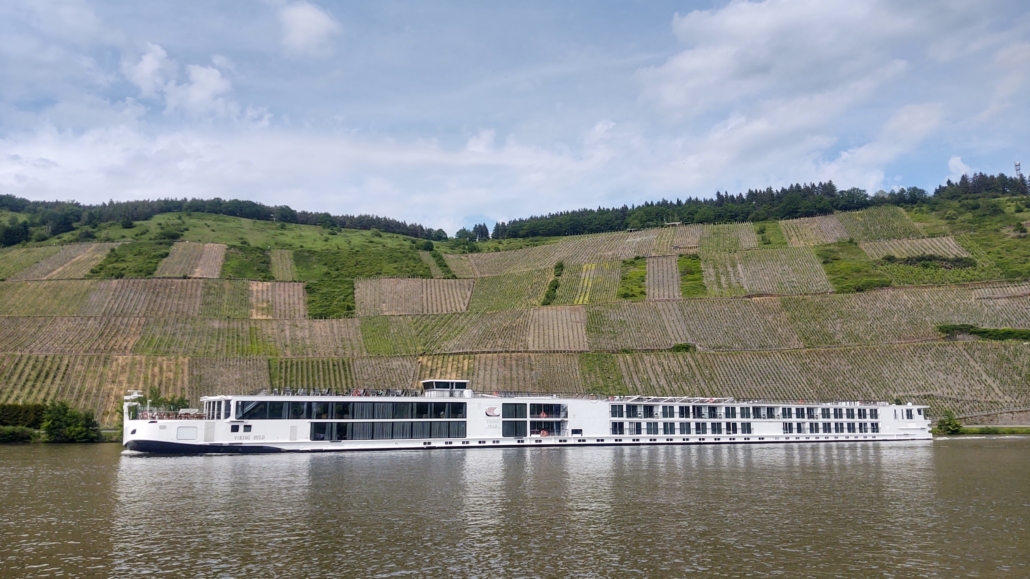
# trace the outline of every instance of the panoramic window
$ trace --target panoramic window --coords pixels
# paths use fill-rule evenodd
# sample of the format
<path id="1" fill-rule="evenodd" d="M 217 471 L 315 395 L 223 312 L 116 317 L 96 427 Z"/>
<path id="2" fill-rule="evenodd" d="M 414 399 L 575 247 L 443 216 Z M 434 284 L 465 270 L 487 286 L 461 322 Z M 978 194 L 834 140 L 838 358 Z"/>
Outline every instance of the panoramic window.
<path id="1" fill-rule="evenodd" d="M 263 401 L 258 402 L 252 401 L 242 401 L 237 407 L 237 419 L 251 420 L 258 419 L 263 419 L 267 418 L 267 402 Z"/>
<path id="2" fill-rule="evenodd" d="M 502 436 L 509 438 L 525 438 L 528 434 L 528 427 L 526 421 L 506 421 L 502 421 Z"/>
<path id="3" fill-rule="evenodd" d="M 527 404 L 509 403 L 504 403 L 502 406 L 502 418 L 527 418 Z"/>
<path id="4" fill-rule="evenodd" d="M 529 404 L 529 414 L 531 418 L 564 418 L 566 413 L 564 405 L 558 404 Z"/>

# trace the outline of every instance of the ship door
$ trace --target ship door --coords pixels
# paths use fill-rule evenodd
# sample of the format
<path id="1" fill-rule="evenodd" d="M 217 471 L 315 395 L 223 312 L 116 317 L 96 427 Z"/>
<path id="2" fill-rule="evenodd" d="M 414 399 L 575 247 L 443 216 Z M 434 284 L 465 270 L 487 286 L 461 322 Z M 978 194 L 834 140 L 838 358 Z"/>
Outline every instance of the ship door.
<path id="1" fill-rule="evenodd" d="M 298 430 L 297 426 L 291 426 L 290 429 L 289 440 L 292 441 L 296 441 L 297 439 L 297 434 Z"/>

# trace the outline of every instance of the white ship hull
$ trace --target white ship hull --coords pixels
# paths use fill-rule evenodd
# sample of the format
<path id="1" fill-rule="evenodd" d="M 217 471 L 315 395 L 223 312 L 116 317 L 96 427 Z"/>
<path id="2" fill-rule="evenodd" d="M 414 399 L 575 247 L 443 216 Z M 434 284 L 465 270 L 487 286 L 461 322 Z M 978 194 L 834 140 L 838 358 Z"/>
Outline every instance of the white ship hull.
<path id="1" fill-rule="evenodd" d="M 368 451 L 378 450 L 633 445 L 821 443 L 931 440 L 930 425 L 925 406 L 854 402 L 826 403 L 743 402 L 726 399 L 631 397 L 595 398 L 567 398 L 544 396 L 503 397 L 476 395 L 467 390 L 446 393 L 427 392 L 425 396 L 225 396 L 204 398 L 205 412 L 197 418 L 184 418 L 148 412 L 127 402 L 123 442 L 128 450 L 151 453 L 242 453 Z"/>

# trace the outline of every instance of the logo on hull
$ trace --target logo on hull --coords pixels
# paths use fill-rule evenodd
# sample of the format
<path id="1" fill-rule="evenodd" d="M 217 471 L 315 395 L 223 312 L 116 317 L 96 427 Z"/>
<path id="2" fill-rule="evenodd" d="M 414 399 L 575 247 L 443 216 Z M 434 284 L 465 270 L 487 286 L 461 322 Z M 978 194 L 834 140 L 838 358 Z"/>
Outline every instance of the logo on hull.
<path id="1" fill-rule="evenodd" d="M 499 417 L 500 415 L 497 407 L 488 407 L 485 412 L 486 416 L 491 417 Z"/>

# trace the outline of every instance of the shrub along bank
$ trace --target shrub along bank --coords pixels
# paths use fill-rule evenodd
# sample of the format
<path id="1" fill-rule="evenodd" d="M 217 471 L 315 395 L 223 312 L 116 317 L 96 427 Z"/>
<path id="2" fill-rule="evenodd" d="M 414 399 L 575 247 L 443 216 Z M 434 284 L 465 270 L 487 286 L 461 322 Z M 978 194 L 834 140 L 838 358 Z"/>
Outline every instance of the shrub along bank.
<path id="1" fill-rule="evenodd" d="M 91 411 L 82 412 L 70 407 L 66 402 L 58 402 L 45 405 L 39 404 L 8 404 L 0 405 L 0 443 L 16 443 L 38 441 L 59 443 L 72 442 L 98 442 L 102 440 L 99 425 Z"/>

